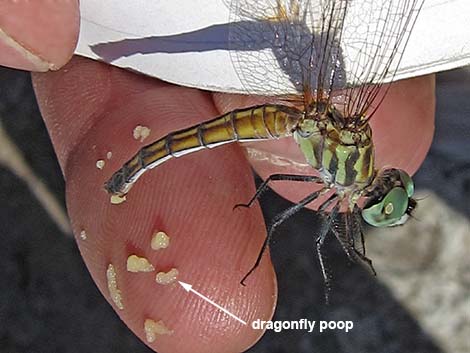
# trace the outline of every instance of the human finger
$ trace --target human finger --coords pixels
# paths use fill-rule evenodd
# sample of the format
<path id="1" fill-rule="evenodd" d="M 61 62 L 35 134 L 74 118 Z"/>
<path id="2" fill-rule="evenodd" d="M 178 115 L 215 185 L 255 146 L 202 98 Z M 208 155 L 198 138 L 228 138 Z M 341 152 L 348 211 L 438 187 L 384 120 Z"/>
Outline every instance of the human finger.
<path id="1" fill-rule="evenodd" d="M 31 71 L 41 71 L 56 70 L 63 66 L 71 57 L 75 48 L 78 37 L 79 25 L 79 7 L 78 0 L 65 0 L 61 1 L 0 1 L 0 65 Z"/>
<path id="2" fill-rule="evenodd" d="M 171 160 L 142 176 L 121 204 L 111 204 L 109 195 L 102 189 L 105 181 L 144 144 L 171 131 L 192 125 L 217 115 L 210 95 L 197 90 L 174 86 L 82 58 L 76 58 L 59 72 L 34 75 L 34 84 L 39 104 L 60 162 L 66 182 L 67 207 L 80 250 L 93 278 L 104 295 L 127 325 L 144 341 L 159 352 L 240 352 L 255 343 L 262 333 L 240 323 L 193 294 L 188 293 L 177 284 L 163 285 L 155 282 L 155 273 L 177 268 L 179 280 L 192 284 L 196 289 L 248 323 L 255 319 L 268 320 L 272 315 L 276 299 L 275 277 L 269 258 L 264 258 L 258 270 L 248 279 L 246 288 L 238 283 L 254 261 L 265 235 L 261 212 L 257 207 L 245 212 L 233 211 L 232 206 L 249 198 L 254 191 L 251 170 L 239 146 L 229 145 Z M 146 258 L 155 270 L 144 273 L 129 272 L 126 267 L 128 257 L 133 254 Z M 158 335 L 154 341 L 146 335 L 144 325 L 147 319 L 163 323 L 172 334 Z M 158 231 L 165 231 L 170 238 L 170 247 L 156 251 L 151 248 L 151 238 Z M 117 287 L 121 294 L 120 300 L 109 291 L 107 274 L 111 263 L 115 272 Z M 132 135 L 137 125 L 150 129 L 150 134 L 143 143 Z M 86 241 L 80 236 L 86 233 Z"/>

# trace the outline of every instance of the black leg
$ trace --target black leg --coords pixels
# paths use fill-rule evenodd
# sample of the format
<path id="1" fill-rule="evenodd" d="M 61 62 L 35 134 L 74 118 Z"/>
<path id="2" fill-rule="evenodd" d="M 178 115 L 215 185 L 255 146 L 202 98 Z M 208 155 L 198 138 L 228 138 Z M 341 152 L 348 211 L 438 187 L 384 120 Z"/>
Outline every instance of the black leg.
<path id="1" fill-rule="evenodd" d="M 339 225 L 338 223 L 333 227 L 333 231 L 336 237 L 342 246 L 350 261 L 355 262 L 361 262 L 358 260 L 361 260 L 366 263 L 367 263 L 373 274 L 376 275 L 376 272 L 372 264 L 372 261 L 363 254 L 363 252 L 358 251 L 355 246 L 354 237 L 356 233 L 359 233 L 363 242 L 363 246 L 365 249 L 365 244 L 363 236 L 362 228 L 360 223 L 358 223 L 358 218 L 349 212 L 343 214 L 344 219 L 341 219 Z M 357 212 L 358 208 L 355 208 L 353 212 Z"/>
<path id="2" fill-rule="evenodd" d="M 271 239 L 275 229 L 281 224 L 288 218 L 296 213 L 302 209 L 306 205 L 313 201 L 318 197 L 322 190 L 320 190 L 311 194 L 305 198 L 301 200 L 298 204 L 292 206 L 274 218 L 274 221 L 269 228 L 267 236 L 262 246 L 256 261 L 252 267 L 242 279 L 240 282 L 243 286 L 245 281 L 253 272 L 259 265 L 263 255 Z"/>
<path id="3" fill-rule="evenodd" d="M 325 257 L 322 253 L 321 249 L 324 243 L 325 238 L 327 233 L 327 232 L 328 231 L 324 232 L 317 238 L 316 245 L 317 254 L 321 269 L 323 277 L 324 283 L 324 292 L 325 302 L 328 306 L 329 302 L 329 294 L 331 290 L 331 285 L 329 276 L 326 269 L 324 261 Z"/>
<path id="4" fill-rule="evenodd" d="M 319 207 L 318 211 L 320 214 L 324 214 L 326 209 L 333 204 L 338 201 L 338 195 L 335 193 L 333 193 L 327 200 L 323 202 L 323 204 Z M 337 210 L 336 213 L 338 212 Z"/>
<path id="5" fill-rule="evenodd" d="M 331 225 L 332 220 L 336 215 L 339 209 L 339 205 L 336 205 L 331 213 L 327 217 L 327 219 L 322 226 L 320 233 L 316 240 L 316 246 L 317 254 L 323 277 L 324 283 L 324 292 L 325 302 L 328 306 L 329 302 L 329 294 L 331 291 L 331 285 L 330 276 L 328 273 L 325 260 L 326 256 L 322 252 L 322 247 Z M 334 202 L 337 201 L 337 196 L 338 195 L 334 194 L 320 206 L 319 211 L 325 209 Z"/>
<path id="6" fill-rule="evenodd" d="M 354 253 L 363 261 L 368 265 L 374 276 L 378 275 L 377 274 L 373 266 L 372 261 L 372 260 L 367 257 L 357 250 L 358 249 L 353 248 Z"/>
<path id="7" fill-rule="evenodd" d="M 366 251 L 364 235 L 362 229 L 362 227 L 360 227 L 361 247 L 362 245 L 362 255 L 365 256 L 366 256 Z"/>
<path id="8" fill-rule="evenodd" d="M 357 225 L 358 231 L 360 235 L 362 249 L 362 254 L 365 258 L 366 255 L 366 251 L 364 235 L 363 230 L 361 223 L 360 209 L 359 208 L 356 204 L 354 207 L 353 214 L 354 220 Z"/>
<path id="9" fill-rule="evenodd" d="M 236 204 L 233 209 L 240 207 L 247 207 L 245 208 L 251 207 L 254 202 L 262 195 L 267 188 L 270 181 L 288 181 L 311 182 L 319 182 L 322 180 L 318 177 L 314 176 L 299 175 L 291 174 L 273 174 L 268 177 L 258 188 L 256 192 L 252 198 L 251 198 L 247 204 Z"/>
<path id="10" fill-rule="evenodd" d="M 355 233 L 355 234 L 359 233 L 361 241 L 362 251 L 358 251 L 355 247 L 353 249 L 357 256 L 368 265 L 371 271 L 374 275 L 375 276 L 377 275 L 372 263 L 371 259 L 369 259 L 366 255 L 366 249 L 364 236 L 360 215 L 359 217 L 360 211 L 359 206 L 355 205 L 352 216 L 352 222 L 354 222 L 354 227 L 352 228 Z M 354 238 L 354 233 L 353 236 Z"/>

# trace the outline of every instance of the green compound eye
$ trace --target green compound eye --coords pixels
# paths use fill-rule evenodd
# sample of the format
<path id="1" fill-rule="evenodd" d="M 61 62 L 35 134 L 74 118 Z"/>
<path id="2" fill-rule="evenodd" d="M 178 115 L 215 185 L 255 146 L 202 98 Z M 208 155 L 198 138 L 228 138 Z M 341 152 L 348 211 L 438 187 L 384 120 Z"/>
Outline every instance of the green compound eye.
<path id="1" fill-rule="evenodd" d="M 414 193 L 414 184 L 411 178 L 405 171 L 401 170 L 399 170 L 400 177 L 404 187 L 407 193 L 408 197 L 412 197 L 412 196 Z"/>
<path id="2" fill-rule="evenodd" d="M 408 207 L 408 190 L 402 187 L 396 187 L 389 191 L 382 201 L 362 210 L 362 216 L 365 221 L 372 226 L 381 227 L 398 225 L 404 223 L 409 216 L 405 214 Z M 411 181 L 411 188 L 413 188 L 413 184 Z M 409 188 L 409 184 L 405 187 Z"/>

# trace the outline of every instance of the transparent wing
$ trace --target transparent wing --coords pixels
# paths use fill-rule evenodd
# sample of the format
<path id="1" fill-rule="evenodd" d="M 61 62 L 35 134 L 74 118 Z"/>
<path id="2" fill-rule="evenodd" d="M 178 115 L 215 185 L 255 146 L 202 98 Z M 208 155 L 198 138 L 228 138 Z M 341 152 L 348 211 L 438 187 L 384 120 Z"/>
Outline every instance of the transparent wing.
<path id="1" fill-rule="evenodd" d="M 424 0 L 362 0 L 352 2 L 348 9 L 341 40 L 344 53 L 344 64 L 347 77 L 348 89 L 341 99 L 344 104 L 343 116 L 359 119 L 363 123 L 369 119 L 384 97 L 388 89 L 387 83 L 391 82 L 395 76 L 412 30 Z"/>
<path id="2" fill-rule="evenodd" d="M 248 93 L 257 94 L 278 94 L 296 93 L 304 96 L 307 104 L 315 93 L 324 97 L 334 87 L 344 87 L 341 59 L 340 37 L 348 0 L 330 1 L 266 0 L 236 0 L 229 5 L 231 10 L 229 41 L 232 61 L 239 78 Z"/>
<path id="3" fill-rule="evenodd" d="M 248 93 L 257 94 L 282 94 L 296 92 L 302 96 L 305 104 L 313 100 L 335 103 L 345 116 L 359 125 L 368 120 L 386 93 L 385 83 L 393 80 L 415 21 L 424 0 L 234 0 L 229 5 L 231 14 L 229 39 L 232 62 L 239 78 Z"/>

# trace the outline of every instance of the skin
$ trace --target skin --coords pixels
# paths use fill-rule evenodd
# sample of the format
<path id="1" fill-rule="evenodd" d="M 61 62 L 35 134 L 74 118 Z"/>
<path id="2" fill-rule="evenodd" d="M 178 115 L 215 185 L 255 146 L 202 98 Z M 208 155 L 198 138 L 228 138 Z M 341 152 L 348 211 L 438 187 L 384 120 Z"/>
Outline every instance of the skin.
<path id="1" fill-rule="evenodd" d="M 261 212 L 257 203 L 249 210 L 239 209 L 232 211 L 233 205 L 247 201 L 255 191 L 250 165 L 263 177 L 273 173 L 295 173 L 300 171 L 294 165 L 280 166 L 258 159 L 248 159 L 241 145 L 231 144 L 170 161 L 141 177 L 122 205 L 112 205 L 102 186 L 115 170 L 143 145 L 132 137 L 132 130 L 139 124 L 152 129 L 146 144 L 171 131 L 195 124 L 236 108 L 259 103 L 259 99 L 234 95 L 214 94 L 173 85 L 81 58 L 75 57 L 63 67 L 71 56 L 76 42 L 78 27 L 78 2 L 70 1 L 50 9 L 45 5 L 38 9 L 3 2 L 0 6 L 0 14 L 18 12 L 15 24 L 0 15 L 0 28 L 49 64 L 47 68 L 59 71 L 33 74 L 34 90 L 66 180 L 67 208 L 82 256 L 99 288 L 130 329 L 145 342 L 143 323 L 146 318 L 163 321 L 174 333 L 170 336 L 160 336 L 149 346 L 160 352 L 242 352 L 259 340 L 262 333 L 242 325 L 178 286 L 159 286 L 154 281 L 155 273 L 129 273 L 125 267 L 127 257 L 133 253 L 146 257 L 159 271 L 177 267 L 180 273 L 180 280 L 193 284 L 196 289 L 248 322 L 257 319 L 268 320 L 273 314 L 277 294 L 275 274 L 268 256 L 264 257 L 259 268 L 248 278 L 246 287 L 240 286 L 239 281 L 253 263 L 266 234 Z M 431 142 L 434 126 L 434 76 L 427 76 L 395 83 L 372 121 L 378 168 L 387 165 L 415 172 L 423 160 Z M 303 161 L 291 138 L 273 142 L 257 143 L 256 148 L 268 156 L 273 153 L 297 161 Z M 106 267 L 112 262 L 117 272 L 117 281 L 123 296 L 124 310 L 119 310 L 112 302 L 107 290 Z M 286 198 L 296 201 L 312 191 L 311 186 L 299 183 L 278 183 L 272 187 Z M 0 64 L 35 71 L 44 71 L 44 65 L 27 66 L 29 61 L 13 60 L 9 52 L 0 49 Z M 151 250 L 150 241 L 153 231 L 164 230 L 171 238 L 170 248 L 158 251 Z M 24 10 L 34 14 L 50 11 L 56 11 L 55 20 L 44 23 L 40 31 L 26 29 L 36 28 L 39 15 L 26 17 Z M 101 171 L 95 165 L 100 158 L 106 161 Z M 79 235 L 84 228 L 87 233 L 87 241 L 80 240 Z M 112 159 L 106 159 L 107 151 L 112 151 Z"/>

